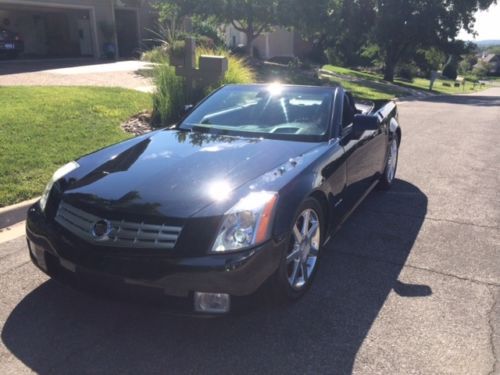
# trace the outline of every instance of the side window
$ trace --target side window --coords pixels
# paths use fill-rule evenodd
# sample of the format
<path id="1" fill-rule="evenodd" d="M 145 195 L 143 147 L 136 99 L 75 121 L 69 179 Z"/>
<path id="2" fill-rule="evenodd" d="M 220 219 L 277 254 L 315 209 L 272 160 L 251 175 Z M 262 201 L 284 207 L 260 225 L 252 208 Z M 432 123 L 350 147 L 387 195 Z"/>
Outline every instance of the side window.
<path id="1" fill-rule="evenodd" d="M 352 124 L 354 119 L 354 111 L 350 101 L 346 94 L 344 97 L 343 110 L 342 127 L 344 128 Z"/>

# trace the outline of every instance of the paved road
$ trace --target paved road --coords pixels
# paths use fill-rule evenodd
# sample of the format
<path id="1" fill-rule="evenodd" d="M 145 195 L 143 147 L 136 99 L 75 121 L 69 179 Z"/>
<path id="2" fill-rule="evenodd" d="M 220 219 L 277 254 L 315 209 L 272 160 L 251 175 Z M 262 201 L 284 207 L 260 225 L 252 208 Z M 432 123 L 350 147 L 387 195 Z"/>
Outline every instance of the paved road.
<path id="1" fill-rule="evenodd" d="M 423 374 L 480 374 L 499 373 L 500 269 L 500 87 L 474 96 L 436 97 L 424 102 L 405 102 L 400 104 L 400 119 L 404 128 L 398 179 L 392 192 L 373 192 L 336 236 L 325 254 L 314 286 L 302 300 L 287 308 L 278 307 L 267 301 L 244 316 L 221 319 L 195 320 L 168 316 L 157 308 L 129 304 L 81 294 L 47 279 L 29 263 L 23 237 L 0 246 L 0 320 L 2 325 L 0 351 L 0 374 L 15 374 L 33 371 L 41 373 L 192 373 Z"/>
<path id="2" fill-rule="evenodd" d="M 150 79 L 137 73 L 142 70 L 150 69 L 151 64 L 145 62 L 132 60 L 128 61 L 116 61 L 105 62 L 88 59 L 58 59 L 60 60 L 18 61 L 0 61 L 0 86 L 86 86 L 119 87 L 137 90 L 145 92 L 153 92 L 154 86 Z"/>

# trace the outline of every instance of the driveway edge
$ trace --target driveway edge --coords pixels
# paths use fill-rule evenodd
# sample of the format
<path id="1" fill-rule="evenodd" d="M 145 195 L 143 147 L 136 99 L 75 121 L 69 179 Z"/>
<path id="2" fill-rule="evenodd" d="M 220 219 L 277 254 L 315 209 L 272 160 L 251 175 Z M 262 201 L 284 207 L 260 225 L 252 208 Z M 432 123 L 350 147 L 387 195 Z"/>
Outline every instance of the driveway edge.
<path id="1" fill-rule="evenodd" d="M 29 207 L 37 201 L 39 197 L 33 199 L 18 203 L 13 205 L 0 208 L 0 229 L 8 227 L 18 223 L 26 219 L 26 213 Z"/>

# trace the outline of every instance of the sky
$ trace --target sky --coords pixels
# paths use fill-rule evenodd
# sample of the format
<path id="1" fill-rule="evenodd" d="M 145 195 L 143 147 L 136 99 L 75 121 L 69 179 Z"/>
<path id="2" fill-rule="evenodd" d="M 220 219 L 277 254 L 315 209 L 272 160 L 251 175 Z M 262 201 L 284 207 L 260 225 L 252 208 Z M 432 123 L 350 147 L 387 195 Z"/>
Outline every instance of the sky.
<path id="1" fill-rule="evenodd" d="M 479 33 L 475 40 L 479 40 L 500 39 L 500 1 L 497 5 L 493 5 L 486 11 L 481 11 L 476 14 L 476 19 L 475 30 Z M 459 33 L 459 38 L 465 40 L 474 40 L 474 37 L 463 30 Z"/>

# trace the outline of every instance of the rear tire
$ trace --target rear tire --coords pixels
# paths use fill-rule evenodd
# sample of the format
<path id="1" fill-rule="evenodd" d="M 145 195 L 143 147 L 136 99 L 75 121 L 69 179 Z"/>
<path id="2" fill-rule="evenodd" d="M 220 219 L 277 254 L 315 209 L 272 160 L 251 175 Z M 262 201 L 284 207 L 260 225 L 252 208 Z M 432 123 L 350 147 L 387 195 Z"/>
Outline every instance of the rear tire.
<path id="1" fill-rule="evenodd" d="M 297 214 L 290 229 L 290 235 L 286 250 L 282 256 L 280 265 L 273 278 L 273 291 L 276 297 L 284 302 L 288 302 L 296 300 L 302 296 L 309 288 L 313 280 L 316 273 L 320 257 L 324 233 L 324 222 L 323 213 L 320 204 L 313 198 L 307 198 L 300 206 Z"/>
<path id="2" fill-rule="evenodd" d="M 379 181 L 378 188 L 382 190 L 389 190 L 392 186 L 396 173 L 398 161 L 399 147 L 399 142 L 398 135 L 394 134 L 390 143 L 388 159 L 382 176 Z"/>

